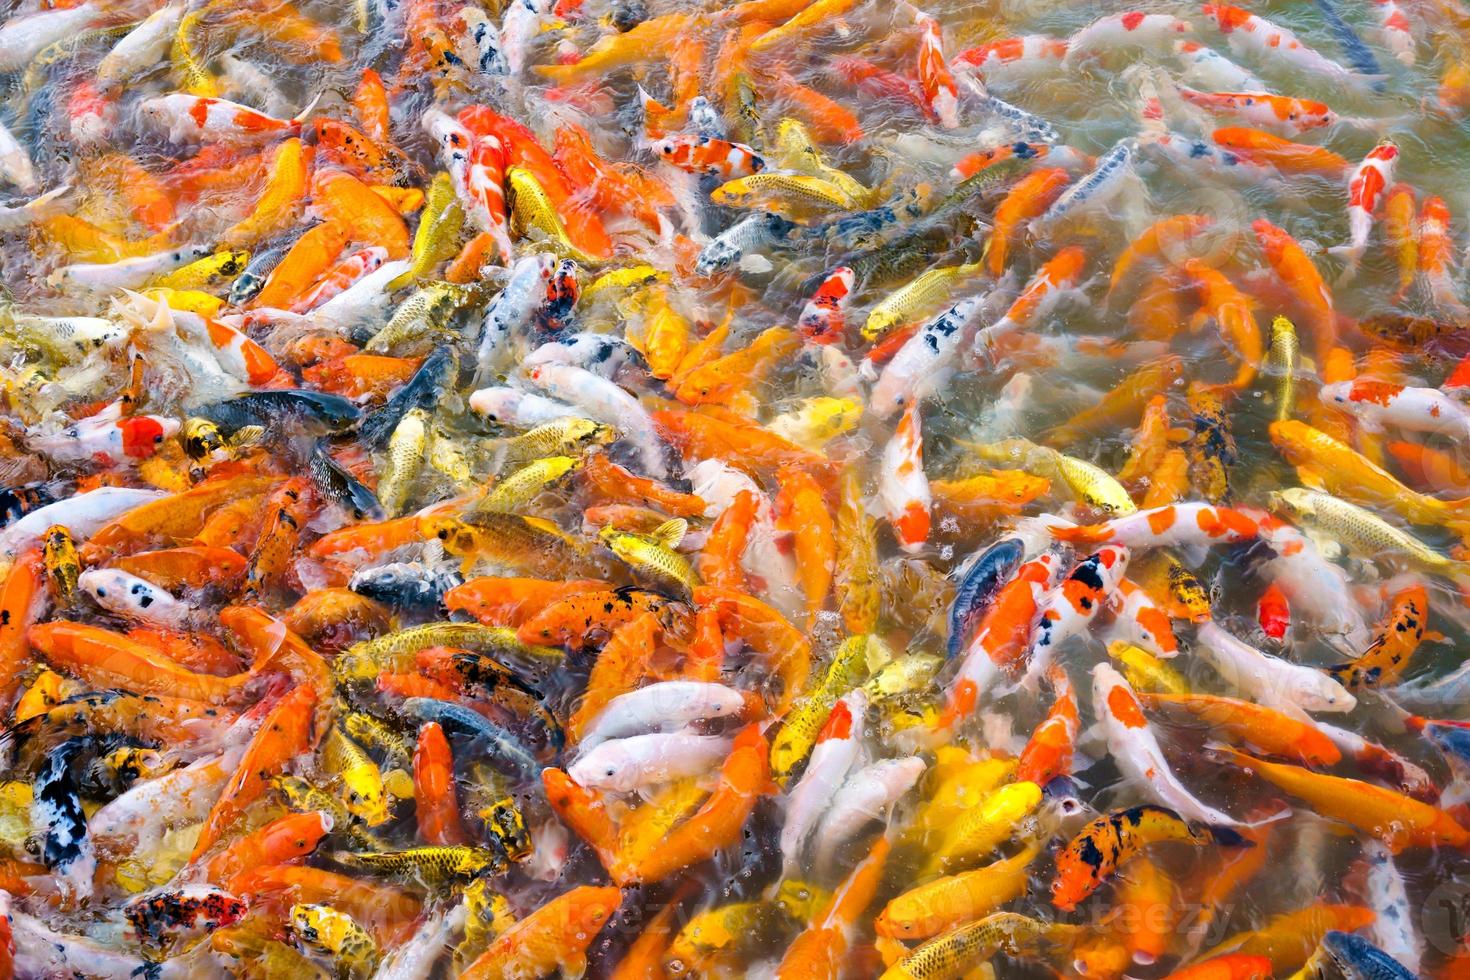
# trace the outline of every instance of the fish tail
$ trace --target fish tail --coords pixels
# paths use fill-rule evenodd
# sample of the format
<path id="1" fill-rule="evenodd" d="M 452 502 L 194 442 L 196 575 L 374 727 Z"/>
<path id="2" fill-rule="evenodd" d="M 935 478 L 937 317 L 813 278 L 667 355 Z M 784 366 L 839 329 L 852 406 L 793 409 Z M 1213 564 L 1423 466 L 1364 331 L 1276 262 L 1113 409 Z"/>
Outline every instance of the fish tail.
<path id="1" fill-rule="evenodd" d="M 297 127 L 302 126 L 306 120 L 314 110 L 326 91 L 324 90 L 318 92 L 307 104 L 303 109 L 291 118 L 290 122 Z"/>

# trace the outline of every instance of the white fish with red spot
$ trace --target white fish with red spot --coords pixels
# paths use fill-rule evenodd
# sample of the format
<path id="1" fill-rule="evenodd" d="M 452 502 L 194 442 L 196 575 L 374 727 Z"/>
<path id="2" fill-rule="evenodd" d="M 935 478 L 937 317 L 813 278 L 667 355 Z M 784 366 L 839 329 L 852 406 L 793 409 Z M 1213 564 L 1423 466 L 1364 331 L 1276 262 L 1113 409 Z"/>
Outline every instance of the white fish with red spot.
<path id="1" fill-rule="evenodd" d="M 1320 389 L 1319 400 L 1356 417 L 1371 430 L 1379 430 L 1388 425 L 1413 431 L 1439 433 L 1461 442 L 1470 437 L 1470 409 L 1435 388 L 1413 387 L 1361 378 L 1355 380 L 1325 384 Z"/>
<path id="2" fill-rule="evenodd" d="M 836 702 L 819 732 L 805 769 L 787 797 L 779 844 L 788 877 L 798 869 L 807 839 L 861 755 L 865 716 L 868 705 L 866 693 L 860 687 L 849 692 Z"/>
<path id="3" fill-rule="evenodd" d="M 885 447 L 881 461 L 879 499 L 883 512 L 892 526 L 901 548 L 911 554 L 923 549 L 930 530 L 932 495 L 923 464 L 921 426 L 917 402 L 910 402 L 899 422 L 895 433 Z"/>
<path id="4" fill-rule="evenodd" d="M 1170 767 L 1130 685 L 1110 664 L 1100 663 L 1093 667 L 1093 709 L 1104 731 L 1110 754 L 1124 777 L 1149 793 L 1156 802 L 1175 811 L 1184 818 L 1213 825 L 1240 826 L 1238 821 L 1198 800 L 1179 780 Z"/>

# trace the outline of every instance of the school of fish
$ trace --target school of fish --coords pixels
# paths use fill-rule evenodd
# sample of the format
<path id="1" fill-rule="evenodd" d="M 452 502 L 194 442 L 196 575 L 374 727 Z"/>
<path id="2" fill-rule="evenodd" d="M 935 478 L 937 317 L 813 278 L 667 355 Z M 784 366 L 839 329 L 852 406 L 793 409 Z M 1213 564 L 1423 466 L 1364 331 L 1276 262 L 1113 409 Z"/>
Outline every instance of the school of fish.
<path id="1" fill-rule="evenodd" d="M 1470 619 L 1470 9 L 1460 0 L 1304 0 L 1070 5 L 1041 0 L 10 0 L 0 18 L 0 978 L 871 977 L 904 980 L 1047 976 L 1193 980 L 1470 978 L 1470 662 L 1461 659 Z"/>

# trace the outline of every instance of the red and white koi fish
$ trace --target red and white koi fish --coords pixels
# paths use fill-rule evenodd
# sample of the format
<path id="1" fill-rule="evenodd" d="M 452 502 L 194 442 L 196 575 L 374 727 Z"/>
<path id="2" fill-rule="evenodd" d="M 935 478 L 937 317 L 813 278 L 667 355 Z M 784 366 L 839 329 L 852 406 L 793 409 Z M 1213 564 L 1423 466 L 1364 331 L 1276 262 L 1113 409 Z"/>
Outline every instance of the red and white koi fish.
<path id="1" fill-rule="evenodd" d="M 962 654 L 961 665 L 950 684 L 945 718 L 949 722 L 968 715 L 978 701 L 981 693 L 991 688 L 996 678 L 1021 663 L 1044 599 L 1056 585 L 1065 567 L 1059 554 L 1047 552 L 1022 565 L 1011 579 L 997 592 L 974 635 Z"/>
<path id="2" fill-rule="evenodd" d="M 1049 669 L 1058 648 L 1068 639 L 1086 631 L 1101 609 L 1111 604 L 1126 571 L 1130 555 L 1127 548 L 1117 545 L 1106 545 L 1076 564 L 1063 580 L 1043 600 L 1039 617 L 1027 651 L 1027 664 L 1022 686 L 1034 690 Z"/>
<path id="3" fill-rule="evenodd" d="M 1084 56 L 1102 51 L 1133 50 L 1140 49 L 1162 55 L 1168 52 L 1173 42 L 1194 31 L 1189 23 L 1171 15 L 1129 11 L 1102 17 L 1076 32 L 1068 41 L 1064 64 L 1073 65 Z"/>
<path id="4" fill-rule="evenodd" d="M 1335 123 L 1339 116 L 1325 104 L 1317 101 L 1280 96 L 1262 91 L 1228 92 L 1203 92 L 1180 86 L 1177 91 L 1186 100 L 1216 115 L 1237 118 L 1253 127 L 1274 130 L 1288 136 L 1294 136 Z"/>
<path id="5" fill-rule="evenodd" d="M 1333 637 L 1339 638 L 1342 645 L 1355 652 L 1360 652 L 1370 640 L 1361 605 L 1353 599 L 1347 574 L 1343 568 L 1322 555 L 1313 541 L 1294 527 L 1273 515 L 1260 514 L 1259 521 L 1261 539 L 1275 556 L 1264 563 L 1262 569 L 1268 579 L 1283 592 L 1285 598 L 1301 621 Z"/>
<path id="6" fill-rule="evenodd" d="M 1266 84 L 1254 74 L 1213 49 L 1192 40 L 1182 40 L 1175 43 L 1175 55 L 1185 69 L 1180 78 L 1189 85 L 1212 91 L 1266 91 Z"/>
<path id="7" fill-rule="evenodd" d="M 440 146 L 440 156 L 450 174 L 456 194 L 474 228 L 491 235 L 505 263 L 509 265 L 515 257 L 510 238 L 504 181 L 507 158 L 503 143 L 493 134 L 477 135 L 452 116 L 435 111 L 425 114 L 424 125 Z"/>
<path id="8" fill-rule="evenodd" d="M 1319 397 L 1323 404 L 1331 405 L 1356 417 L 1371 431 L 1377 431 L 1388 425 L 1419 432 L 1438 432 L 1462 442 L 1470 438 L 1470 409 L 1437 388 L 1415 387 L 1363 378 L 1332 383 L 1321 386 Z"/>
<path id="9" fill-rule="evenodd" d="M 257 142 L 300 133 L 304 119 L 316 105 L 315 99 L 298 116 L 288 119 L 272 117 L 249 107 L 223 99 L 177 93 L 145 99 L 139 106 L 142 117 L 155 129 L 166 134 L 170 141 L 178 143 L 215 143 L 236 144 Z"/>
<path id="10" fill-rule="evenodd" d="M 1043 787 L 1054 778 L 1071 774 L 1073 754 L 1081 723 L 1076 696 L 1066 670 L 1056 664 L 1048 673 L 1048 682 L 1054 693 L 1055 698 L 1044 720 L 1033 731 L 1019 757 L 1015 776 L 1016 782 L 1031 782 Z"/>
<path id="11" fill-rule="evenodd" d="M 176 435 L 180 427 L 178 420 L 160 416 L 146 415 L 123 416 L 121 402 L 115 402 L 93 415 L 76 421 L 57 432 L 28 434 L 26 442 L 29 448 L 56 461 L 75 462 L 98 460 L 105 465 L 115 465 L 129 459 L 144 459 L 154 454 L 166 440 Z"/>
<path id="12" fill-rule="evenodd" d="M 1167 611 L 1155 603 L 1147 592 L 1130 580 L 1123 577 L 1109 599 L 1115 618 L 1112 629 L 1117 636 L 1161 658 L 1168 659 L 1178 656 L 1179 648 Z"/>
<path id="13" fill-rule="evenodd" d="M 1239 826 L 1234 818 L 1201 802 L 1181 784 L 1170 767 L 1130 685 L 1109 663 L 1099 663 L 1093 669 L 1093 705 L 1106 734 L 1109 751 L 1124 777 L 1148 792 L 1158 803 L 1173 810 L 1186 819 L 1214 825 Z"/>
<path id="14" fill-rule="evenodd" d="M 1094 525 L 1049 527 L 1056 540 L 1082 546 L 1110 542 L 1134 549 L 1166 547 L 1206 547 L 1217 544 L 1231 544 L 1255 538 L 1259 532 L 1258 522 L 1245 512 L 1200 502 L 1173 504 L 1141 511 Z"/>
<path id="15" fill-rule="evenodd" d="M 845 314 L 851 299 L 855 278 L 854 270 L 846 266 L 839 266 L 828 274 L 806 303 L 799 318 L 798 325 L 804 339 L 816 344 L 832 344 L 840 341 L 845 331 Z"/>
<path id="16" fill-rule="evenodd" d="M 685 172 L 728 180 L 749 176 L 762 171 L 765 166 L 763 158 L 751 147 L 741 143 L 697 135 L 681 134 L 655 141 L 652 147 L 663 161 Z"/>
<path id="17" fill-rule="evenodd" d="M 819 732 L 805 769 L 786 801 L 786 811 L 779 842 L 785 868 L 792 871 L 798 867 L 811 832 L 856 763 L 862 751 L 863 722 L 867 708 L 867 697 L 862 688 L 855 688 L 836 702 Z"/>
<path id="18" fill-rule="evenodd" d="M 1399 151 L 1396 143 L 1391 138 L 1384 138 L 1365 158 L 1352 173 L 1348 188 L 1349 196 L 1348 213 L 1350 240 L 1348 245 L 1334 247 L 1328 251 L 1347 256 L 1345 275 L 1353 274 L 1365 251 L 1368 238 L 1385 191 L 1394 180 Z"/>
<path id="19" fill-rule="evenodd" d="M 1233 52 L 1239 55 L 1247 55 L 1265 61 L 1273 59 L 1287 67 L 1359 89 L 1367 88 L 1381 80 L 1377 77 L 1360 74 L 1305 45 L 1289 30 L 1240 8 L 1224 4 L 1204 4 L 1203 13 L 1213 19 Z"/>
<path id="20" fill-rule="evenodd" d="M 923 465 L 920 418 L 917 401 L 909 403 L 883 453 L 879 490 L 880 502 L 902 549 L 910 553 L 916 553 L 923 549 L 930 530 L 932 496 Z"/>
<path id="21" fill-rule="evenodd" d="M 963 52 L 951 60 L 953 70 L 974 70 L 979 72 L 987 82 L 992 82 L 1032 76 L 1057 69 L 1067 53 L 1069 41 L 1042 35 L 1024 35 L 991 42 Z"/>
<path id="22" fill-rule="evenodd" d="M 928 107 L 945 129 L 958 129 L 958 92 L 956 84 L 944 56 L 939 24 L 932 17 L 921 15 L 917 18 L 921 31 L 917 72 Z"/>
<path id="23" fill-rule="evenodd" d="M 974 344 L 976 352 L 989 352 L 992 345 L 1000 341 L 1012 331 L 1023 329 L 1039 315 L 1054 306 L 1064 293 L 1077 285 L 1086 262 L 1086 252 L 1079 246 L 1068 246 L 1038 269 L 1026 286 L 1000 320 L 978 332 Z"/>
<path id="24" fill-rule="evenodd" d="M 1403 9 L 1396 0 L 1373 0 L 1379 21 L 1381 34 L 1384 45 L 1401 63 L 1411 66 L 1416 63 L 1416 43 L 1412 33 L 1411 24 Z"/>
<path id="25" fill-rule="evenodd" d="M 80 79 L 75 84 L 67 99 L 67 117 L 70 134 L 78 144 L 91 147 L 100 146 L 114 135 L 118 119 L 117 100 L 100 90 L 90 80 Z"/>
<path id="26" fill-rule="evenodd" d="M 1462 316 L 1469 312 L 1457 295 L 1450 273 L 1454 255 L 1454 248 L 1450 228 L 1451 214 L 1442 198 L 1435 196 L 1427 199 L 1421 208 L 1418 223 L 1418 271 L 1428 285 L 1433 302 L 1447 311 Z"/>

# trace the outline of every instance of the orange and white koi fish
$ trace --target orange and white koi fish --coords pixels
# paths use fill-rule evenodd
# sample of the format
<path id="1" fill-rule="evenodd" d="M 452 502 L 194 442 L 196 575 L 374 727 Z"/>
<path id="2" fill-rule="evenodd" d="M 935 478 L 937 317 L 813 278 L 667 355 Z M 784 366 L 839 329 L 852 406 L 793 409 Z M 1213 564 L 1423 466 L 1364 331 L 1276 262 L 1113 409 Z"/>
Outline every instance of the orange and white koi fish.
<path id="1" fill-rule="evenodd" d="M 347 289 L 367 275 L 382 267 L 388 256 L 387 250 L 379 246 L 368 246 L 346 255 L 314 284 L 304 295 L 292 301 L 288 308 L 291 312 L 305 313 L 326 302 Z"/>
<path id="2" fill-rule="evenodd" d="M 1047 676 L 1054 695 L 1054 700 L 1045 719 L 1033 731 L 1018 759 L 1015 776 L 1016 782 L 1031 782 L 1044 788 L 1053 778 L 1070 775 L 1075 744 L 1081 725 L 1077 701 L 1069 676 L 1061 666 L 1053 664 Z"/>
<path id="3" fill-rule="evenodd" d="M 785 819 L 779 839 L 779 846 L 787 873 L 793 873 L 798 869 L 809 838 L 822 815 L 856 763 L 862 751 L 863 725 L 868 703 L 867 696 L 862 688 L 857 688 L 837 700 L 822 726 L 801 777 L 792 787 L 785 801 Z"/>
<path id="4" fill-rule="evenodd" d="M 1003 348 L 1006 336 L 1012 332 L 1024 328 L 1038 316 L 1056 304 L 1064 294 L 1078 284 L 1086 263 L 1086 251 L 1079 246 L 1068 246 L 1037 270 L 1021 293 L 1000 320 L 978 332 L 974 344 L 975 350 L 989 352 L 994 345 Z"/>
<path id="5" fill-rule="evenodd" d="M 1454 252 L 1450 229 L 1450 212 L 1442 198 L 1435 196 L 1424 201 L 1418 220 L 1418 266 L 1420 274 L 1428 285 L 1432 300 L 1445 311 L 1462 317 L 1470 312 L 1457 295 L 1450 275 Z"/>
<path id="6" fill-rule="evenodd" d="M 1110 597 L 1110 605 L 1115 617 L 1111 630 L 1117 637 L 1133 644 L 1158 657 L 1167 659 L 1177 656 L 1179 648 L 1167 611 L 1156 603 L 1146 591 L 1125 577 L 1119 581 L 1117 589 Z"/>
<path id="7" fill-rule="evenodd" d="M 1291 69 L 1310 74 L 1359 90 L 1370 88 L 1382 80 L 1378 77 L 1360 74 L 1305 45 L 1290 31 L 1272 22 L 1240 8 L 1224 4 L 1205 4 L 1202 9 L 1206 17 L 1211 17 L 1234 53 L 1262 60 L 1276 60 Z"/>
<path id="8" fill-rule="evenodd" d="M 1354 272 L 1365 251 L 1374 220 L 1386 189 L 1393 183 L 1399 152 L 1397 145 L 1392 139 L 1384 138 L 1367 156 L 1351 174 L 1348 189 L 1348 213 L 1350 242 L 1345 246 L 1337 246 L 1330 250 L 1335 254 L 1345 255 L 1347 260 L 1346 274 Z"/>
<path id="9" fill-rule="evenodd" d="M 1191 548 L 1207 547 L 1218 544 L 1232 544 L 1253 539 L 1259 532 L 1258 522 L 1243 511 L 1201 503 L 1180 503 L 1141 511 L 1091 526 L 1050 526 L 1051 533 L 1059 540 L 1082 546 L 1110 542 L 1132 549 L 1185 546 Z"/>
<path id="10" fill-rule="evenodd" d="M 945 129 L 958 129 L 958 92 L 956 84 L 944 56 L 939 24 L 934 18 L 920 14 L 917 18 L 920 28 L 920 42 L 917 72 L 927 105 Z"/>
<path id="11" fill-rule="evenodd" d="M 988 83 L 1008 79 L 1026 77 L 1058 69 L 1068 49 L 1068 41 L 1043 35 L 1026 35 L 993 41 L 960 53 L 950 62 L 954 70 L 977 70 Z"/>
<path id="12" fill-rule="evenodd" d="M 1395 0 L 1373 0 L 1380 27 L 1380 31 L 1384 44 L 1401 63 L 1411 66 L 1417 62 L 1416 41 L 1412 32 L 1412 25 L 1402 6 Z"/>
<path id="13" fill-rule="evenodd" d="M 139 107 L 142 118 L 174 142 L 185 143 L 197 142 L 235 144 L 265 141 L 281 136 L 300 134 L 304 118 L 314 106 L 314 101 L 301 115 L 288 119 L 278 119 L 241 104 L 218 98 L 176 93 L 144 100 Z"/>
<path id="14" fill-rule="evenodd" d="M 1235 117 L 1253 127 L 1274 129 L 1288 136 L 1294 136 L 1331 125 L 1337 121 L 1338 115 L 1323 102 L 1275 95 L 1265 91 L 1229 92 L 1203 92 L 1180 86 L 1178 90 L 1183 98 L 1215 115 Z"/>
<path id="15" fill-rule="evenodd" d="M 1173 810 L 1186 819 L 1219 826 L 1231 827 L 1240 825 L 1234 818 L 1202 802 L 1189 792 L 1172 771 L 1150 727 L 1132 687 L 1110 664 L 1102 663 L 1093 667 L 1093 703 L 1105 732 L 1110 753 L 1124 777 L 1148 793 L 1160 804 Z"/>
<path id="16" fill-rule="evenodd" d="M 880 479 L 879 496 L 884 511 L 893 528 L 901 548 L 911 554 L 922 550 L 929 535 L 932 500 L 929 483 L 924 471 L 922 449 L 923 445 L 918 403 L 911 400 L 901 417 L 894 435 L 884 449 Z"/>
<path id="17" fill-rule="evenodd" d="M 1376 431 L 1390 425 L 1413 431 L 1442 433 L 1462 443 L 1470 439 L 1470 411 L 1460 402 L 1436 388 L 1412 387 L 1364 378 L 1323 385 L 1318 395 L 1322 402 L 1336 407 L 1353 415 Z"/>
<path id="18" fill-rule="evenodd" d="M 1256 76 L 1213 49 L 1193 40 L 1179 40 L 1174 45 L 1175 55 L 1186 68 L 1181 78 L 1187 84 L 1213 91 L 1266 91 L 1266 85 Z"/>
<path id="19" fill-rule="evenodd" d="M 763 158 L 752 148 L 744 144 L 700 135 L 677 135 L 654 141 L 653 149 L 663 161 L 685 172 L 728 180 L 750 176 L 763 170 L 765 166 Z"/>
<path id="20" fill-rule="evenodd" d="M 951 722 L 970 713 L 982 694 L 993 686 L 994 681 L 1001 673 L 1013 670 L 1022 660 L 1044 599 L 1054 588 L 1065 568 L 1058 554 L 1047 552 L 1022 565 L 1013 578 L 1000 588 L 963 653 L 960 666 L 950 684 L 945 719 Z"/>
<path id="21" fill-rule="evenodd" d="M 1022 684 L 1034 688 L 1050 667 L 1057 650 L 1066 640 L 1085 631 L 1103 608 L 1111 604 L 1126 571 L 1130 555 L 1127 548 L 1116 545 L 1106 545 L 1079 562 L 1042 601 L 1039 618 L 1027 649 L 1027 669 Z"/>

